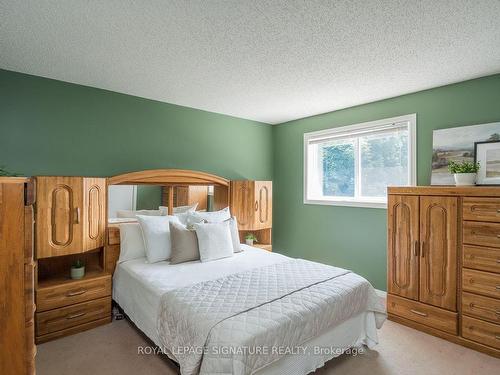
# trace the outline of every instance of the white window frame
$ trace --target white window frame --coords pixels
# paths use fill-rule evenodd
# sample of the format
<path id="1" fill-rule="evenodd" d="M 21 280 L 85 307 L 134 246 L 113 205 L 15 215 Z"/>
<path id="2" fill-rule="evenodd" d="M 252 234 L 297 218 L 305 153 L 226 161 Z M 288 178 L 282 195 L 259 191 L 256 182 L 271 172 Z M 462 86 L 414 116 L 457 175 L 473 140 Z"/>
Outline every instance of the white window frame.
<path id="1" fill-rule="evenodd" d="M 343 206 L 361 207 L 370 208 L 387 208 L 387 196 L 382 199 L 372 198 L 368 198 L 360 199 L 360 197 L 333 197 L 326 199 L 308 199 L 308 169 L 309 163 L 308 146 L 310 142 L 318 139 L 339 136 L 340 133 L 348 134 L 351 133 L 355 134 L 365 130 L 394 126 L 399 123 L 404 122 L 408 122 L 408 153 L 409 167 L 408 174 L 409 186 L 416 185 L 416 169 L 417 159 L 416 138 L 417 140 L 416 127 L 417 119 L 415 113 L 406 115 L 383 119 L 351 125 L 328 129 L 314 132 L 304 133 L 304 168 L 303 180 L 304 204 Z M 359 172 L 356 162 L 356 181 L 359 181 Z M 357 193 L 359 188 L 358 182 L 355 187 Z"/>

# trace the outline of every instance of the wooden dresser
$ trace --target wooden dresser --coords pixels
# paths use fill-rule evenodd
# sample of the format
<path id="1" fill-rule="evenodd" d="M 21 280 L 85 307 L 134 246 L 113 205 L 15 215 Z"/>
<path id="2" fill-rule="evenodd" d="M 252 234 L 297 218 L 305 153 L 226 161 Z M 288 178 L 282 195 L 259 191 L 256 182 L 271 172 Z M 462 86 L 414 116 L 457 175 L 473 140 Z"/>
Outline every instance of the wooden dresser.
<path id="1" fill-rule="evenodd" d="M 272 181 L 231 180 L 230 191 L 230 210 L 232 215 L 236 216 L 240 233 L 240 240 L 244 243 L 246 234 L 253 233 L 259 241 L 253 245 L 272 252 Z"/>
<path id="2" fill-rule="evenodd" d="M 0 177 L 0 322 L 0 375 L 35 375 L 35 363 L 34 359 L 36 352 L 34 337 L 34 314 L 35 310 L 34 297 L 34 270 L 35 264 L 33 260 L 33 210 L 32 206 L 34 197 L 33 183 L 30 179 L 14 177 Z"/>
<path id="3" fill-rule="evenodd" d="M 388 191 L 388 289 L 387 306 L 390 319 L 409 326 L 500 358 L 500 187 L 390 187 Z"/>
<path id="4" fill-rule="evenodd" d="M 36 301 L 38 306 L 36 314 L 36 342 L 39 343 L 85 330 L 111 321 L 111 274 L 105 271 L 104 241 L 106 224 L 106 178 L 72 177 L 45 177 L 36 177 L 37 190 L 36 211 L 36 244 L 37 266 Z M 70 279 L 70 267 L 78 259 L 85 263 L 86 271 L 85 276 L 79 280 Z"/>

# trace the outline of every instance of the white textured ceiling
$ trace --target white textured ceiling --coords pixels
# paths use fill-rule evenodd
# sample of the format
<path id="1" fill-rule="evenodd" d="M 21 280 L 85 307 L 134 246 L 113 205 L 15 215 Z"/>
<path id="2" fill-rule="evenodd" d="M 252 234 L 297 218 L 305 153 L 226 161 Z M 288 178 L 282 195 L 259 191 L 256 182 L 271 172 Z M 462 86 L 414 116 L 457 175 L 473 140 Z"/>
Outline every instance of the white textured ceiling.
<path id="1" fill-rule="evenodd" d="M 344 1 L 282 0 L 199 1 L 175 0 L 162 1 L 88 0 L 0 0 L 0 68 L 81 84 L 269 123 L 277 123 L 477 77 L 500 72 L 500 0 L 366 0 Z"/>

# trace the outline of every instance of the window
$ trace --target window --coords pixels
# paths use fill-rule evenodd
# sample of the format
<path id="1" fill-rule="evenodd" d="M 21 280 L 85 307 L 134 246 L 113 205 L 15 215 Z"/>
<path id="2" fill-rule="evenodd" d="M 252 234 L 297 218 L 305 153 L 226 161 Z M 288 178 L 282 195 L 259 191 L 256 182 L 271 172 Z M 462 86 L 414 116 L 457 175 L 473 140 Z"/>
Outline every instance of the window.
<path id="1" fill-rule="evenodd" d="M 416 183 L 416 114 L 403 116 L 304 134 L 304 203 L 386 208 L 387 204 L 386 191 L 389 185 L 412 185 Z"/>

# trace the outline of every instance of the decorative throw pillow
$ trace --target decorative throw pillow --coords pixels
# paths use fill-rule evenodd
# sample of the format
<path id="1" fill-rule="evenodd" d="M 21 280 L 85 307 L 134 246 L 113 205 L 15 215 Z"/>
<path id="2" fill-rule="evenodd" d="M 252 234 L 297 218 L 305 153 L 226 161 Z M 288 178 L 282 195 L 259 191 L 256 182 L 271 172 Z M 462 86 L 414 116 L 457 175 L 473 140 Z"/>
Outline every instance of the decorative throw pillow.
<path id="1" fill-rule="evenodd" d="M 205 262 L 228 257 L 233 256 L 234 252 L 229 223 L 225 222 L 219 223 L 203 223 L 193 224 L 198 238 L 198 244 L 200 256 L 200 261 Z"/>
<path id="2" fill-rule="evenodd" d="M 173 221 L 178 222 L 178 218 L 174 216 L 149 216 L 139 215 L 137 216 L 143 235 L 146 254 L 148 263 L 155 263 L 169 259 L 171 254 L 171 246 L 169 222 Z"/>
<path id="3" fill-rule="evenodd" d="M 120 254 L 118 262 L 119 263 L 134 259 L 146 257 L 143 237 L 142 233 L 141 228 L 138 222 L 131 223 L 120 224 Z"/>
<path id="4" fill-rule="evenodd" d="M 184 225 L 172 221 L 169 224 L 170 228 L 171 248 L 170 264 L 176 264 L 200 259 L 200 255 L 198 247 L 198 241 L 196 231 L 187 229 Z"/>
<path id="5" fill-rule="evenodd" d="M 243 251 L 242 247 L 240 245 L 240 241 L 238 227 L 237 218 L 234 216 L 229 219 L 225 221 L 229 224 L 234 253 L 237 253 Z"/>
<path id="6" fill-rule="evenodd" d="M 222 222 L 231 218 L 230 210 L 228 206 L 222 210 L 210 212 L 202 212 L 198 211 L 187 214 L 187 224 L 188 226 L 205 221 L 208 223 L 218 223 Z"/>

